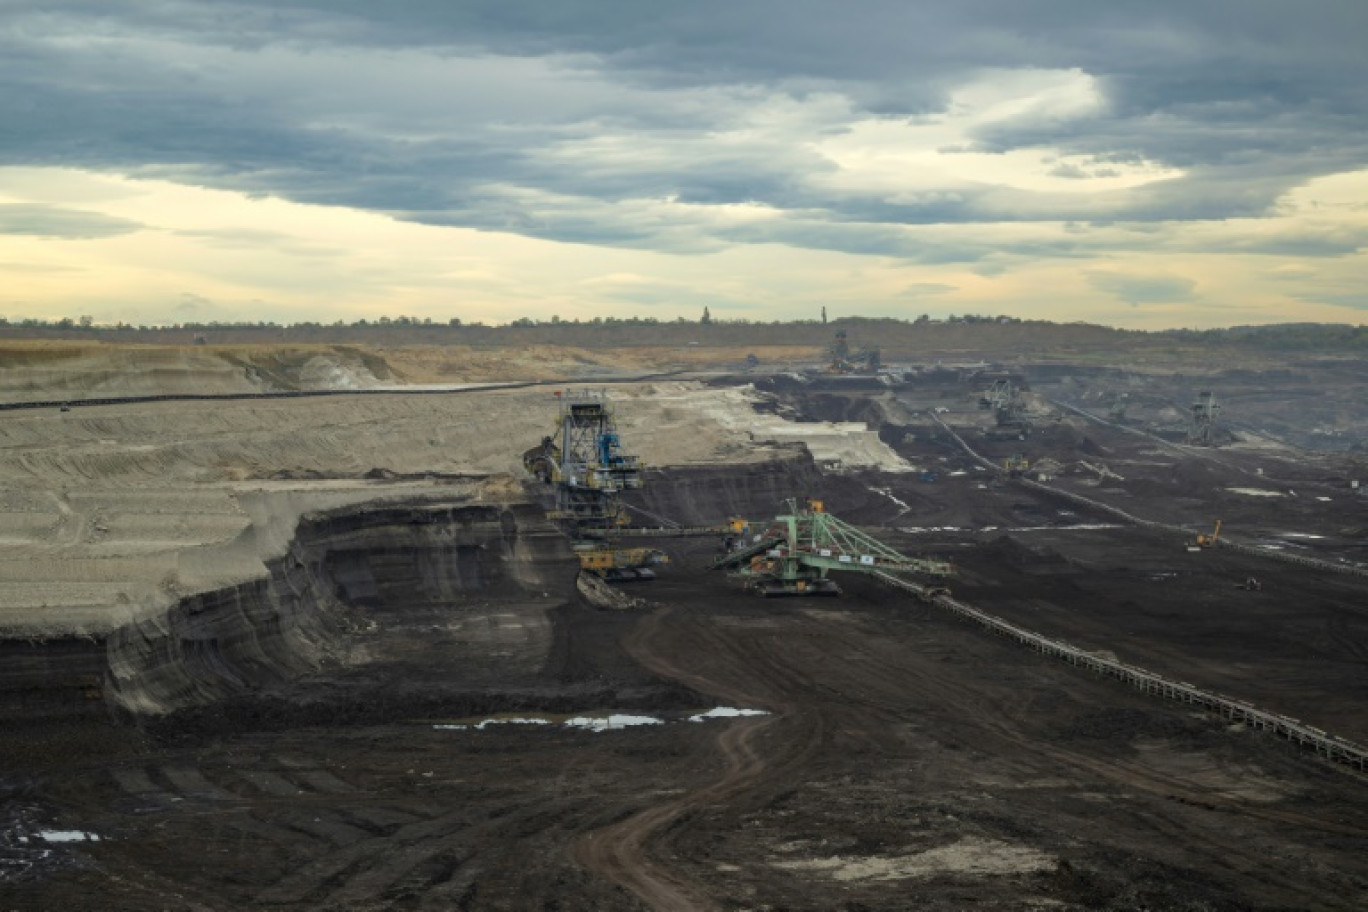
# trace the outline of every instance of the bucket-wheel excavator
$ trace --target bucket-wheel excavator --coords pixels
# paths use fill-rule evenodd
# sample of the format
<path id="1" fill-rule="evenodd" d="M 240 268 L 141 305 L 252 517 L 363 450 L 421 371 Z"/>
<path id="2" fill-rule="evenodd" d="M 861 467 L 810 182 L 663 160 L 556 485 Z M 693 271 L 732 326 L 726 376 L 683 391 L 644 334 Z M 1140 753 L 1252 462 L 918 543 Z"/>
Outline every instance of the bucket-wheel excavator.
<path id="1" fill-rule="evenodd" d="M 524 453 L 523 465 L 537 480 L 554 487 L 555 507 L 547 512 L 569 536 L 583 570 L 612 581 L 654 578 L 651 567 L 668 562 L 665 554 L 657 549 L 621 546 L 616 535 L 628 521 L 621 497 L 622 491 L 641 488 L 643 465 L 638 457 L 624 452 L 611 407 L 604 393 L 586 390 L 556 393 L 560 410 L 555 433 Z"/>
<path id="2" fill-rule="evenodd" d="M 948 578 L 953 572 L 951 565 L 943 561 L 907 557 L 826 512 L 821 501 L 808 500 L 801 510 L 795 500 L 789 500 L 789 513 L 778 516 L 768 526 L 753 524 L 732 541 L 732 550 L 718 559 L 713 566 L 745 580 L 747 587 L 761 596 L 837 596 L 842 591 L 835 581 L 828 578 L 828 571 L 915 573 Z M 758 534 L 750 535 L 750 529 L 763 528 Z"/>
<path id="3" fill-rule="evenodd" d="M 979 407 L 984 410 L 990 410 L 994 413 L 995 427 L 986 432 L 990 439 L 1004 440 L 1014 438 L 1024 440 L 1030 435 L 1031 424 L 1022 394 L 1024 388 L 1014 377 L 996 378 L 979 399 Z"/>

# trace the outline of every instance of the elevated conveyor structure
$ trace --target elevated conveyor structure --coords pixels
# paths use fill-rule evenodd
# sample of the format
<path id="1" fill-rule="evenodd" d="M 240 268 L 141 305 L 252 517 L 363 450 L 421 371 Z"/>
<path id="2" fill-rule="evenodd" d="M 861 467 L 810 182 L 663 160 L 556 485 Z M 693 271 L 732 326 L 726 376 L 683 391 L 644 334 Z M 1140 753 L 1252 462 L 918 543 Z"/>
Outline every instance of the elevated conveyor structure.
<path id="1" fill-rule="evenodd" d="M 988 630 L 1048 655 L 1099 674 L 1117 679 L 1145 693 L 1210 709 L 1230 720 L 1279 735 L 1329 760 L 1360 771 L 1368 770 L 1368 748 L 1290 717 L 1260 709 L 1249 703 L 1165 677 L 1140 667 L 1102 656 L 1015 625 L 975 607 L 951 598 L 948 593 L 931 591 L 916 583 L 877 571 L 874 576 L 883 582 L 978 624 Z"/>

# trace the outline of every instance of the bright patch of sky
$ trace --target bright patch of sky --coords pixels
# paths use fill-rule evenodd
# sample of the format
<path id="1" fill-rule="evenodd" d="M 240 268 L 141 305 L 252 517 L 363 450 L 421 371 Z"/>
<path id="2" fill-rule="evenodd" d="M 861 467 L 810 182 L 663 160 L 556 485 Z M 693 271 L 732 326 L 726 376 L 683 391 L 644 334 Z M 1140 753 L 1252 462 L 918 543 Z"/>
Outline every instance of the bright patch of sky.
<path id="1" fill-rule="evenodd" d="M 617 315 L 783 319 L 849 315 L 909 317 L 974 312 L 1152 328 L 1297 321 L 1363 322 L 1368 231 L 1368 99 L 1352 89 L 1367 75 L 1368 5 L 1326 2 L 1319 17 L 1256 1 L 1233 19 L 1220 3 L 1160 1 L 1131 13 L 1056 0 L 1028 16 L 1007 0 L 968 0 L 960 12 L 869 0 L 855 4 L 759 2 L 680 12 L 646 5 L 610 15 L 595 3 L 457 4 L 252 3 L 115 0 L 97 7 L 75 1 L 8 5 L 0 46 L 0 316 L 92 316 L 100 322 L 351 320 L 395 315 L 494 322 Z"/>

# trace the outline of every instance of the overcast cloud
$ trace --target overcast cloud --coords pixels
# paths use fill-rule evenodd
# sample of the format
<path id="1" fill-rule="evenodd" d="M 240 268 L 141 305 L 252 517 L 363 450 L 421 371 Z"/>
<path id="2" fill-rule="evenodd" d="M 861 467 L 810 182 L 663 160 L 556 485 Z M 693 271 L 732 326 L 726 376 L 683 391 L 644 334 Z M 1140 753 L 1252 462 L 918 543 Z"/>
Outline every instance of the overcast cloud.
<path id="1" fill-rule="evenodd" d="M 381 215 L 411 224 L 473 230 L 620 251 L 619 275 L 643 271 L 630 252 L 705 259 L 756 245 L 839 254 L 892 270 L 951 267 L 891 278 L 861 312 L 890 313 L 931 300 L 962 311 L 963 277 L 1023 279 L 975 297 L 989 311 L 1016 312 L 1030 269 L 1070 269 L 1078 297 L 1069 314 L 1111 322 L 1150 302 L 1197 306 L 1274 256 L 1335 261 L 1340 274 L 1362 268 L 1368 197 L 1332 213 L 1321 199 L 1293 201 L 1308 185 L 1368 170 L 1368 4 L 1361 0 L 1111 3 L 960 0 L 956 2 L 761 0 L 664 5 L 630 0 L 184 2 L 180 0 L 0 1 L 0 166 L 25 177 L 0 183 L 0 245 L 15 237 L 83 239 L 170 234 L 208 258 L 255 245 L 311 264 L 322 296 L 356 277 L 319 261 L 355 259 L 333 236 L 273 223 L 183 221 L 169 209 L 135 212 L 118 199 L 170 184 Z M 528 311 L 641 305 L 693 311 L 709 290 L 676 268 L 635 282 L 574 283 L 519 295 Z M 233 293 L 262 307 L 276 289 L 262 273 L 236 290 L 221 261 L 200 294 L 226 308 Z M 31 257 L 43 262 L 12 274 L 62 276 L 68 248 L 0 249 L 0 270 Z M 103 204 L 33 178 L 39 171 L 145 181 L 103 186 Z M 439 304 L 394 294 L 373 276 L 364 283 L 371 312 Z M 1285 319 L 1302 319 L 1307 303 L 1344 308 L 1343 294 L 1318 299 L 1311 285 L 1287 290 Z M 37 291 L 0 302 L 73 299 L 57 279 Z M 751 297 L 735 289 L 721 300 L 749 309 L 769 296 L 758 273 Z M 292 308 L 307 313 L 307 293 L 282 277 Z M 1280 317 L 1271 297 L 1256 322 Z M 446 282 L 447 299 L 460 299 L 461 282 Z"/>

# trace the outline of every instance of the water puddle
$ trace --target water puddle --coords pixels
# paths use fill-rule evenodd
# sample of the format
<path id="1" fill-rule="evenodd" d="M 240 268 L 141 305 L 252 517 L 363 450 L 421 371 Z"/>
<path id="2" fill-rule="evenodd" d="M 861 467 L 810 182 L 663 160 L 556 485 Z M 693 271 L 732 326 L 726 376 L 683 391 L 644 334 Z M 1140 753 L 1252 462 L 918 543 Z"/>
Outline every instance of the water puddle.
<path id="1" fill-rule="evenodd" d="M 708 712 L 692 715 L 687 720 L 691 722 L 703 722 L 710 719 L 758 716 L 769 715 L 767 711 L 752 709 L 743 709 L 731 707 L 716 707 Z"/>
<path id="2" fill-rule="evenodd" d="M 1120 524 L 1100 523 L 1076 523 L 1074 524 L 1054 526 L 1010 527 L 1007 531 L 1012 532 L 1057 531 L 1087 531 L 1123 528 Z"/>
<path id="3" fill-rule="evenodd" d="M 51 844 L 62 843 L 87 842 L 99 842 L 102 838 L 96 833 L 80 830 L 40 830 L 28 835 L 21 835 L 17 837 L 17 841 L 22 844 L 27 844 L 32 837 Z"/>
<path id="4" fill-rule="evenodd" d="M 50 843 L 77 842 L 98 842 L 101 838 L 96 834 L 91 832 L 79 830 L 44 830 L 37 833 L 39 837 Z"/>
<path id="5" fill-rule="evenodd" d="M 1065 525 L 1044 525 L 1025 527 L 1009 527 L 987 526 L 977 529 L 950 526 L 940 527 L 897 527 L 897 531 L 908 534 L 963 533 L 982 533 L 1005 532 L 1013 533 L 1043 531 L 1091 531 L 1124 528 L 1120 525 L 1109 523 L 1076 523 Z"/>
<path id="6" fill-rule="evenodd" d="M 687 715 L 677 714 L 672 718 L 613 712 L 573 714 L 502 715 L 478 719 L 432 724 L 433 730 L 450 731 L 483 731 L 497 725 L 519 725 L 598 732 L 620 730 L 633 727 L 662 725 L 685 718 L 690 722 L 705 722 L 710 720 L 763 715 L 769 715 L 766 711 L 753 709 L 719 706 L 704 712 Z"/>
<path id="7" fill-rule="evenodd" d="M 891 488 L 876 488 L 872 487 L 868 489 L 873 492 L 877 493 L 889 499 L 901 509 L 899 516 L 910 511 L 912 507 L 894 495 Z"/>
<path id="8" fill-rule="evenodd" d="M 597 732 L 601 731 L 616 730 L 636 726 L 665 724 L 664 720 L 649 716 L 643 716 L 623 714 L 612 714 L 606 717 L 579 716 L 565 721 L 564 725 L 568 727 L 579 728 Z"/>
<path id="9" fill-rule="evenodd" d="M 435 729 L 444 730 L 484 730 L 491 725 L 551 725 L 551 719 L 531 717 L 496 717 L 482 720 L 477 722 L 461 723 L 433 724 Z"/>
<path id="10" fill-rule="evenodd" d="M 1285 495 L 1281 492 L 1266 489 L 1237 487 L 1228 487 L 1225 490 L 1235 493 L 1243 494 L 1248 496 L 1269 497 L 1281 497 Z"/>

